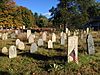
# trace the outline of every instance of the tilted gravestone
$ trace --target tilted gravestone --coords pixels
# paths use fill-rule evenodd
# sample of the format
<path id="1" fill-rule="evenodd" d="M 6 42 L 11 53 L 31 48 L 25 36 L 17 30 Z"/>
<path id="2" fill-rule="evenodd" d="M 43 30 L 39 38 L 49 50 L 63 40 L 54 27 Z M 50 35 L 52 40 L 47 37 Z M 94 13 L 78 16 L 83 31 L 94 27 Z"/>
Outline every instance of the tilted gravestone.
<path id="1" fill-rule="evenodd" d="M 43 46 L 44 44 L 43 39 L 39 39 L 38 42 L 38 46 Z"/>
<path id="2" fill-rule="evenodd" d="M 19 39 L 16 39 L 16 47 L 20 41 L 21 42 Z"/>
<path id="3" fill-rule="evenodd" d="M 68 62 L 72 62 L 72 61 L 77 63 L 78 65 L 78 36 L 70 36 L 72 37 L 68 37 Z"/>
<path id="4" fill-rule="evenodd" d="M 17 53 L 16 46 L 10 46 L 9 51 L 9 58 L 12 58 L 17 57 Z"/>
<path id="5" fill-rule="evenodd" d="M 94 46 L 94 42 L 93 38 L 91 34 L 88 34 L 87 37 L 87 53 L 90 54 L 94 54 L 95 52 Z"/>
<path id="6" fill-rule="evenodd" d="M 36 52 L 38 47 L 36 43 L 32 43 L 31 47 L 30 48 L 30 53 L 32 53 Z"/>

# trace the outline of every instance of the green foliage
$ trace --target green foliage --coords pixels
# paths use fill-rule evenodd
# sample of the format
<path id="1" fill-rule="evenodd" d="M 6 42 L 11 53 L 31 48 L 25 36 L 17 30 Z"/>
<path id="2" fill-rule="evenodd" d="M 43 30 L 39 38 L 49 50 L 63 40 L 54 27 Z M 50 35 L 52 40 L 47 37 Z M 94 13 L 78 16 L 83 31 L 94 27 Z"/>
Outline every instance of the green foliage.
<path id="1" fill-rule="evenodd" d="M 59 27 L 58 28 L 62 25 L 62 26 L 65 31 L 65 27 L 67 27 L 71 29 L 77 28 L 76 29 L 81 27 L 82 25 L 86 23 L 90 20 L 89 15 L 97 14 L 95 13 L 99 14 L 99 11 L 96 9 L 91 7 L 94 6 L 96 4 L 95 0 L 59 0 L 59 3 L 58 3 L 56 8 L 53 7 L 48 11 L 51 12 L 51 17 L 52 15 L 51 20 L 55 26 L 55 27 Z M 73 2 L 73 1 L 77 4 L 75 5 L 79 5 L 79 7 L 75 6 L 72 6 L 69 10 L 68 3 Z M 89 12 L 88 14 L 87 10 L 91 10 L 90 14 Z M 76 9 L 80 8 L 79 11 Z M 92 9 L 95 10 L 97 11 L 92 11 Z M 91 14 L 91 12 L 95 12 L 93 13 Z"/>
<path id="2" fill-rule="evenodd" d="M 35 21 L 36 25 L 39 27 L 48 27 L 49 22 L 47 18 L 44 16 L 40 14 L 39 16 L 38 13 L 34 13 Z"/>

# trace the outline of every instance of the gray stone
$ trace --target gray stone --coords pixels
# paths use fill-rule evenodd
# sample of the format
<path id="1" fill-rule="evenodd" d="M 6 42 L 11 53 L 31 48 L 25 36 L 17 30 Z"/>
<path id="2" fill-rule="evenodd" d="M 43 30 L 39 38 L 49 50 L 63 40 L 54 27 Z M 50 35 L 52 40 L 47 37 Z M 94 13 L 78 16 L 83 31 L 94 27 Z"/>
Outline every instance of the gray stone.
<path id="1" fill-rule="evenodd" d="M 43 39 L 39 39 L 38 42 L 38 46 L 43 46 L 44 44 Z"/>
<path id="2" fill-rule="evenodd" d="M 61 37 L 61 45 L 65 45 L 65 38 L 64 33 Z"/>
<path id="3" fill-rule="evenodd" d="M 32 53 L 36 52 L 38 47 L 36 43 L 32 43 L 31 47 L 30 48 L 30 53 Z"/>
<path id="4" fill-rule="evenodd" d="M 16 34 L 14 33 L 12 33 L 11 36 L 12 39 L 15 39 L 16 38 Z"/>
<path id="5" fill-rule="evenodd" d="M 89 54 L 94 54 L 95 52 L 94 46 L 94 42 L 93 38 L 91 34 L 88 34 L 87 39 L 87 49 L 88 47 L 87 52 Z"/>

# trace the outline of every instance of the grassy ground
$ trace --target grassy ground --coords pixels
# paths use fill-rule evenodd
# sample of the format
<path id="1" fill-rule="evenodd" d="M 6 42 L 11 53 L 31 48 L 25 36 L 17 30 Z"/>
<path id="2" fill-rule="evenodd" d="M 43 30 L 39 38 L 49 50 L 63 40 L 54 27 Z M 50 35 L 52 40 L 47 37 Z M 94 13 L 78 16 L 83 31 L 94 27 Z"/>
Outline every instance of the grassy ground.
<path id="1" fill-rule="evenodd" d="M 78 65 L 72 62 L 73 63 L 67 63 L 67 50 L 66 45 L 61 47 L 60 42 L 56 43 L 54 43 L 54 48 L 52 49 L 47 49 L 47 45 L 46 42 L 44 47 L 39 47 L 37 52 L 36 52 L 32 54 L 29 53 L 29 51 L 30 45 L 25 42 L 26 48 L 24 51 L 19 51 L 18 49 L 18 56 L 15 58 L 11 58 L 13 59 L 8 58 L 8 54 L 4 54 L 0 53 L 0 75 L 43 75 L 41 74 L 48 75 L 99 75 L 100 73 L 100 50 L 99 52 L 100 48 L 100 39 L 96 33 L 97 36 L 94 35 L 94 33 L 93 33 L 94 37 L 95 47 L 96 53 L 93 55 L 88 55 L 86 52 L 86 44 L 84 39 L 83 41 L 79 39 L 79 63 Z M 15 45 L 15 39 L 10 39 L 5 41 L 0 40 L 0 51 L 5 45 L 8 49 L 10 47 L 8 46 Z"/>

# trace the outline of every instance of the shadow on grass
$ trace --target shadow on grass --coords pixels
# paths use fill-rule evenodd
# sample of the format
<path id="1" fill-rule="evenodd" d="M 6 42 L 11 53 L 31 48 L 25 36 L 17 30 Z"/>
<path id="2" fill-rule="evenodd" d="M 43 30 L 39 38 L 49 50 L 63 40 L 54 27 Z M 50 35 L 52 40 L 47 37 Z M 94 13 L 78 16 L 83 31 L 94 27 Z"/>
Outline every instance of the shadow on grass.
<path id="1" fill-rule="evenodd" d="M 22 56 L 32 57 L 33 59 L 45 61 L 51 60 L 55 61 L 53 60 L 66 61 L 67 61 L 67 55 L 61 56 L 48 56 L 39 54 L 33 53 L 26 52 L 18 54 Z"/>
<path id="2" fill-rule="evenodd" d="M 63 52 L 64 50 L 60 48 L 54 48 L 54 50 L 56 50 L 58 52 Z"/>
<path id="3" fill-rule="evenodd" d="M 0 56 L 9 56 L 6 54 L 0 53 Z"/>
<path id="4" fill-rule="evenodd" d="M 11 75 L 9 72 L 1 71 L 0 70 L 0 75 Z"/>

